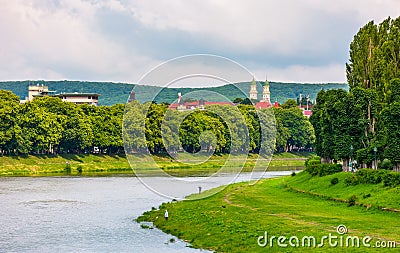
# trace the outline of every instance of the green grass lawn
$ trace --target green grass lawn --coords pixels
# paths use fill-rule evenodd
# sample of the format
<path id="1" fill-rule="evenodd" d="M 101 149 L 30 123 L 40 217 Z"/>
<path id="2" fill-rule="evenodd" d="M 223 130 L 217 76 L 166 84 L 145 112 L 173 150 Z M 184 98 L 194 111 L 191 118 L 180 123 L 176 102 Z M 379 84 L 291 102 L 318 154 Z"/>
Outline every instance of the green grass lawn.
<path id="1" fill-rule="evenodd" d="M 71 175 L 81 175 L 78 171 L 78 167 L 82 168 L 82 175 L 111 174 L 123 173 L 126 174 L 133 174 L 130 164 L 124 155 L 117 155 L 89 154 L 75 155 L 67 154 L 69 155 L 5 156 L 0 157 L 0 176 L 35 176 L 58 175 L 64 175 L 67 161 L 71 166 Z M 226 172 L 236 172 L 244 167 L 244 171 L 253 171 L 259 156 L 251 154 L 247 157 L 243 155 L 232 156 L 230 162 L 226 163 L 229 155 L 216 155 L 209 158 L 205 156 L 199 156 L 197 161 L 192 159 L 184 153 L 180 158 L 182 162 L 177 162 L 166 156 L 145 156 L 135 155 L 131 161 L 135 169 L 148 175 L 155 174 L 160 169 L 172 175 L 179 176 L 202 175 L 214 173 L 224 167 Z M 303 168 L 304 160 L 310 155 L 307 153 L 284 153 L 275 155 L 269 165 L 268 170 L 298 170 Z M 266 170 L 267 161 L 263 161 L 263 163 L 256 166 L 257 169 Z M 207 161 L 203 163 L 200 161 Z"/>
<path id="2" fill-rule="evenodd" d="M 301 172 L 297 176 L 288 178 L 285 182 L 286 185 L 296 191 L 301 191 L 307 194 L 312 194 L 327 198 L 348 201 L 351 196 L 355 196 L 356 200 L 356 204 L 371 208 L 375 208 L 379 209 L 386 208 L 395 209 L 400 211 L 400 187 L 384 187 L 383 183 L 377 184 L 360 184 L 353 186 L 352 185 L 348 186 L 345 183 L 345 179 L 353 174 L 349 172 L 344 173 L 344 172 L 334 174 L 322 177 L 317 176 L 313 177 L 309 174 L 305 172 Z M 339 182 L 333 186 L 331 183 L 332 178 L 338 178 Z"/>
<path id="3" fill-rule="evenodd" d="M 261 180 L 257 184 L 241 183 L 231 185 L 214 195 L 203 199 L 169 203 L 164 203 L 157 209 L 145 213 L 137 221 L 149 221 L 162 230 L 189 242 L 193 247 L 213 250 L 219 252 L 290 252 L 294 251 L 305 252 L 355 252 L 376 251 L 376 248 L 357 247 L 330 247 L 326 240 L 323 248 L 295 247 L 282 248 L 278 246 L 276 239 L 272 246 L 260 247 L 257 243 L 258 238 L 267 232 L 269 236 L 284 236 L 288 237 L 295 236 L 301 240 L 304 236 L 314 236 L 319 243 L 322 237 L 331 234 L 337 237 L 336 226 L 343 224 L 348 228 L 348 233 L 344 235 L 344 241 L 347 235 L 363 237 L 369 235 L 372 239 L 369 245 L 374 246 L 377 241 L 393 241 L 400 242 L 400 213 L 384 211 L 372 208 L 368 209 L 361 206 L 349 206 L 345 203 L 330 200 L 294 191 L 285 186 L 285 182 L 295 179 L 300 181 L 292 181 L 293 185 L 303 183 L 302 174 L 290 177 Z M 169 220 L 165 221 L 163 217 L 166 208 L 169 213 Z M 396 249 L 378 249 L 383 252 L 396 252 Z M 322 183 L 316 187 L 327 188 Z M 396 199 L 390 199 L 386 202 L 396 202 Z"/>

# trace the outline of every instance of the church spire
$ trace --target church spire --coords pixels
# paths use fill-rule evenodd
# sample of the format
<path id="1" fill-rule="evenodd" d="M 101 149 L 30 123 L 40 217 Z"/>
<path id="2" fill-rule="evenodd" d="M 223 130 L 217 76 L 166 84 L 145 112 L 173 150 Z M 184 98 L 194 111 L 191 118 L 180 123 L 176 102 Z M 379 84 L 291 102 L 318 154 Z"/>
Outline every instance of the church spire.
<path id="1" fill-rule="evenodd" d="M 266 80 L 263 87 L 262 100 L 262 102 L 266 102 L 270 103 L 270 96 L 269 83 L 267 78 L 266 76 Z"/>
<path id="2" fill-rule="evenodd" d="M 265 81 L 264 86 L 269 86 L 269 84 L 268 79 L 266 74 L 266 78 Z"/>
<path id="3" fill-rule="evenodd" d="M 249 95 L 250 100 L 257 100 L 258 94 L 257 90 L 256 83 L 254 76 L 253 75 L 253 79 L 250 86 L 250 95 L 249 93 L 250 97 Z"/>

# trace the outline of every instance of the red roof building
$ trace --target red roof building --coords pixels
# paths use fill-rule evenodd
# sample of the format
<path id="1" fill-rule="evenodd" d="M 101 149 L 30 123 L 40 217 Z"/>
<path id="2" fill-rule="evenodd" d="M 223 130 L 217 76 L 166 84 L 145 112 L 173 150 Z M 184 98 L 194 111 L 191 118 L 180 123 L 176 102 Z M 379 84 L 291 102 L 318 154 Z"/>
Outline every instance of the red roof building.
<path id="1" fill-rule="evenodd" d="M 264 109 L 269 108 L 273 105 L 268 101 L 259 101 L 261 102 L 257 102 L 255 106 L 257 110 L 258 109 Z"/>
<path id="2" fill-rule="evenodd" d="M 205 106 L 212 105 L 227 105 L 234 106 L 234 103 L 230 102 L 208 102 L 201 99 L 197 101 L 186 102 L 180 103 L 173 103 L 169 105 L 169 109 L 174 110 L 181 110 L 179 111 L 188 110 L 201 109 L 201 110 L 205 108 Z"/>

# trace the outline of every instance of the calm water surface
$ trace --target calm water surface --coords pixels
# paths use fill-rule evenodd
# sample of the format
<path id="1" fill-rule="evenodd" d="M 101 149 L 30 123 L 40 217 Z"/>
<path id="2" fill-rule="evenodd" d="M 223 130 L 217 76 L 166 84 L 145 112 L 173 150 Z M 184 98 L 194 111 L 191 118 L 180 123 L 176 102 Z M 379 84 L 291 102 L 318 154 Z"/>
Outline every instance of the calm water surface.
<path id="1" fill-rule="evenodd" d="M 19 178 L 0 178 L 0 252 L 164 252 L 206 252 L 188 247 L 187 243 L 177 240 L 173 243 L 168 243 L 172 236 L 164 233 L 157 229 L 142 229 L 139 224 L 134 221 L 140 214 L 169 200 L 149 190 L 136 177 L 46 177 L 40 178 L 23 177 Z M 188 181 L 183 180 L 175 190 L 175 194 L 181 198 L 198 191 L 198 186 L 191 177 Z M 222 175 L 200 186 L 205 190 L 216 187 L 227 182 Z M 171 179 L 164 177 L 153 177 L 154 183 L 170 189 Z M 270 177 L 290 174 L 292 172 L 267 172 L 263 177 Z M 246 180 L 246 176 L 242 175 L 236 181 Z"/>

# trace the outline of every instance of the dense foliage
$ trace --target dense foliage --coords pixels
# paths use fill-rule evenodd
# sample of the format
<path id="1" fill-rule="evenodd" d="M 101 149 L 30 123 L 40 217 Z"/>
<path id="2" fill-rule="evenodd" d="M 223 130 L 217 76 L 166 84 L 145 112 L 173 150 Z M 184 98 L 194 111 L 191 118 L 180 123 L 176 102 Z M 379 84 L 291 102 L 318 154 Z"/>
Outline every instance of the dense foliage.
<path id="1" fill-rule="evenodd" d="M 267 144 L 262 148 L 269 154 L 274 151 L 287 151 L 311 149 L 314 141 L 314 135 L 312 126 L 302 114 L 301 110 L 297 108 L 284 109 L 280 108 L 273 108 L 256 111 L 252 105 L 225 106 L 217 105 L 208 106 L 205 110 L 183 111 L 173 111 L 167 109 L 167 105 L 150 103 L 141 104 L 135 101 L 127 105 L 126 114 L 124 124 L 124 138 L 128 152 L 144 152 L 148 146 L 150 152 L 155 153 L 166 152 L 173 153 L 179 151 L 181 146 L 186 152 L 195 153 L 201 150 L 212 151 L 219 153 L 244 153 L 249 152 L 258 153 L 263 144 L 261 137 L 261 129 Z M 145 129 L 144 133 L 139 129 Z"/>
<path id="2" fill-rule="evenodd" d="M 314 127 L 316 136 L 315 150 L 325 161 L 342 160 L 346 168 L 351 160 L 356 159 L 362 167 L 376 168 L 375 159 L 382 161 L 386 158 L 394 164 L 396 169 L 400 170 L 400 59 L 400 18 L 394 19 L 388 18 L 378 25 L 371 21 L 359 30 L 350 46 L 350 60 L 346 66 L 348 83 L 350 88 L 349 92 L 341 90 L 320 91 L 317 96 L 316 103 L 310 120 Z"/>
<path id="3" fill-rule="evenodd" d="M 346 185 L 369 184 L 378 184 L 383 183 L 384 186 L 389 187 L 396 187 L 400 185 L 400 174 L 398 173 L 385 170 L 380 170 L 360 169 L 362 170 L 358 170 L 355 174 L 350 177 L 346 178 L 345 183 Z"/>
<path id="4" fill-rule="evenodd" d="M 306 160 L 305 165 L 305 171 L 306 171 L 313 176 L 322 176 L 331 175 L 342 171 L 342 167 L 340 164 L 336 164 L 322 163 L 320 157 L 317 156 L 313 156 Z"/>
<path id="5" fill-rule="evenodd" d="M 120 104 L 112 106 L 102 106 L 98 107 L 86 105 L 76 105 L 72 103 L 61 102 L 61 99 L 52 97 L 42 97 L 36 98 L 31 102 L 20 104 L 17 96 L 8 91 L 0 91 L 0 152 L 4 154 L 25 154 L 32 153 L 36 154 L 47 153 L 76 153 L 89 152 L 93 151 L 93 147 L 98 147 L 100 152 L 115 153 L 121 152 L 123 147 L 121 135 L 122 119 L 124 110 L 124 106 Z"/>
<path id="6" fill-rule="evenodd" d="M 52 97 L 39 97 L 30 102 L 19 104 L 19 97 L 8 91 L 0 91 L 0 152 L 4 154 L 81 153 L 93 152 L 95 147 L 100 148 L 99 152 L 118 153 L 123 151 L 122 126 L 123 117 L 125 112 L 125 125 L 124 140 L 131 151 L 140 152 L 148 150 L 153 153 L 176 152 L 181 150 L 181 146 L 186 152 L 195 153 L 201 150 L 219 153 L 236 153 L 249 152 L 258 153 L 261 147 L 266 153 L 270 154 L 274 151 L 286 151 L 311 149 L 314 141 L 313 127 L 298 108 L 272 108 L 258 111 L 251 105 L 226 106 L 216 105 L 208 106 L 206 110 L 183 111 L 183 112 L 169 110 L 167 104 L 144 103 L 140 104 L 137 100 L 126 105 L 100 106 L 78 105 L 62 101 L 58 98 Z M 261 131 L 263 131 L 264 140 L 262 140 Z"/>

